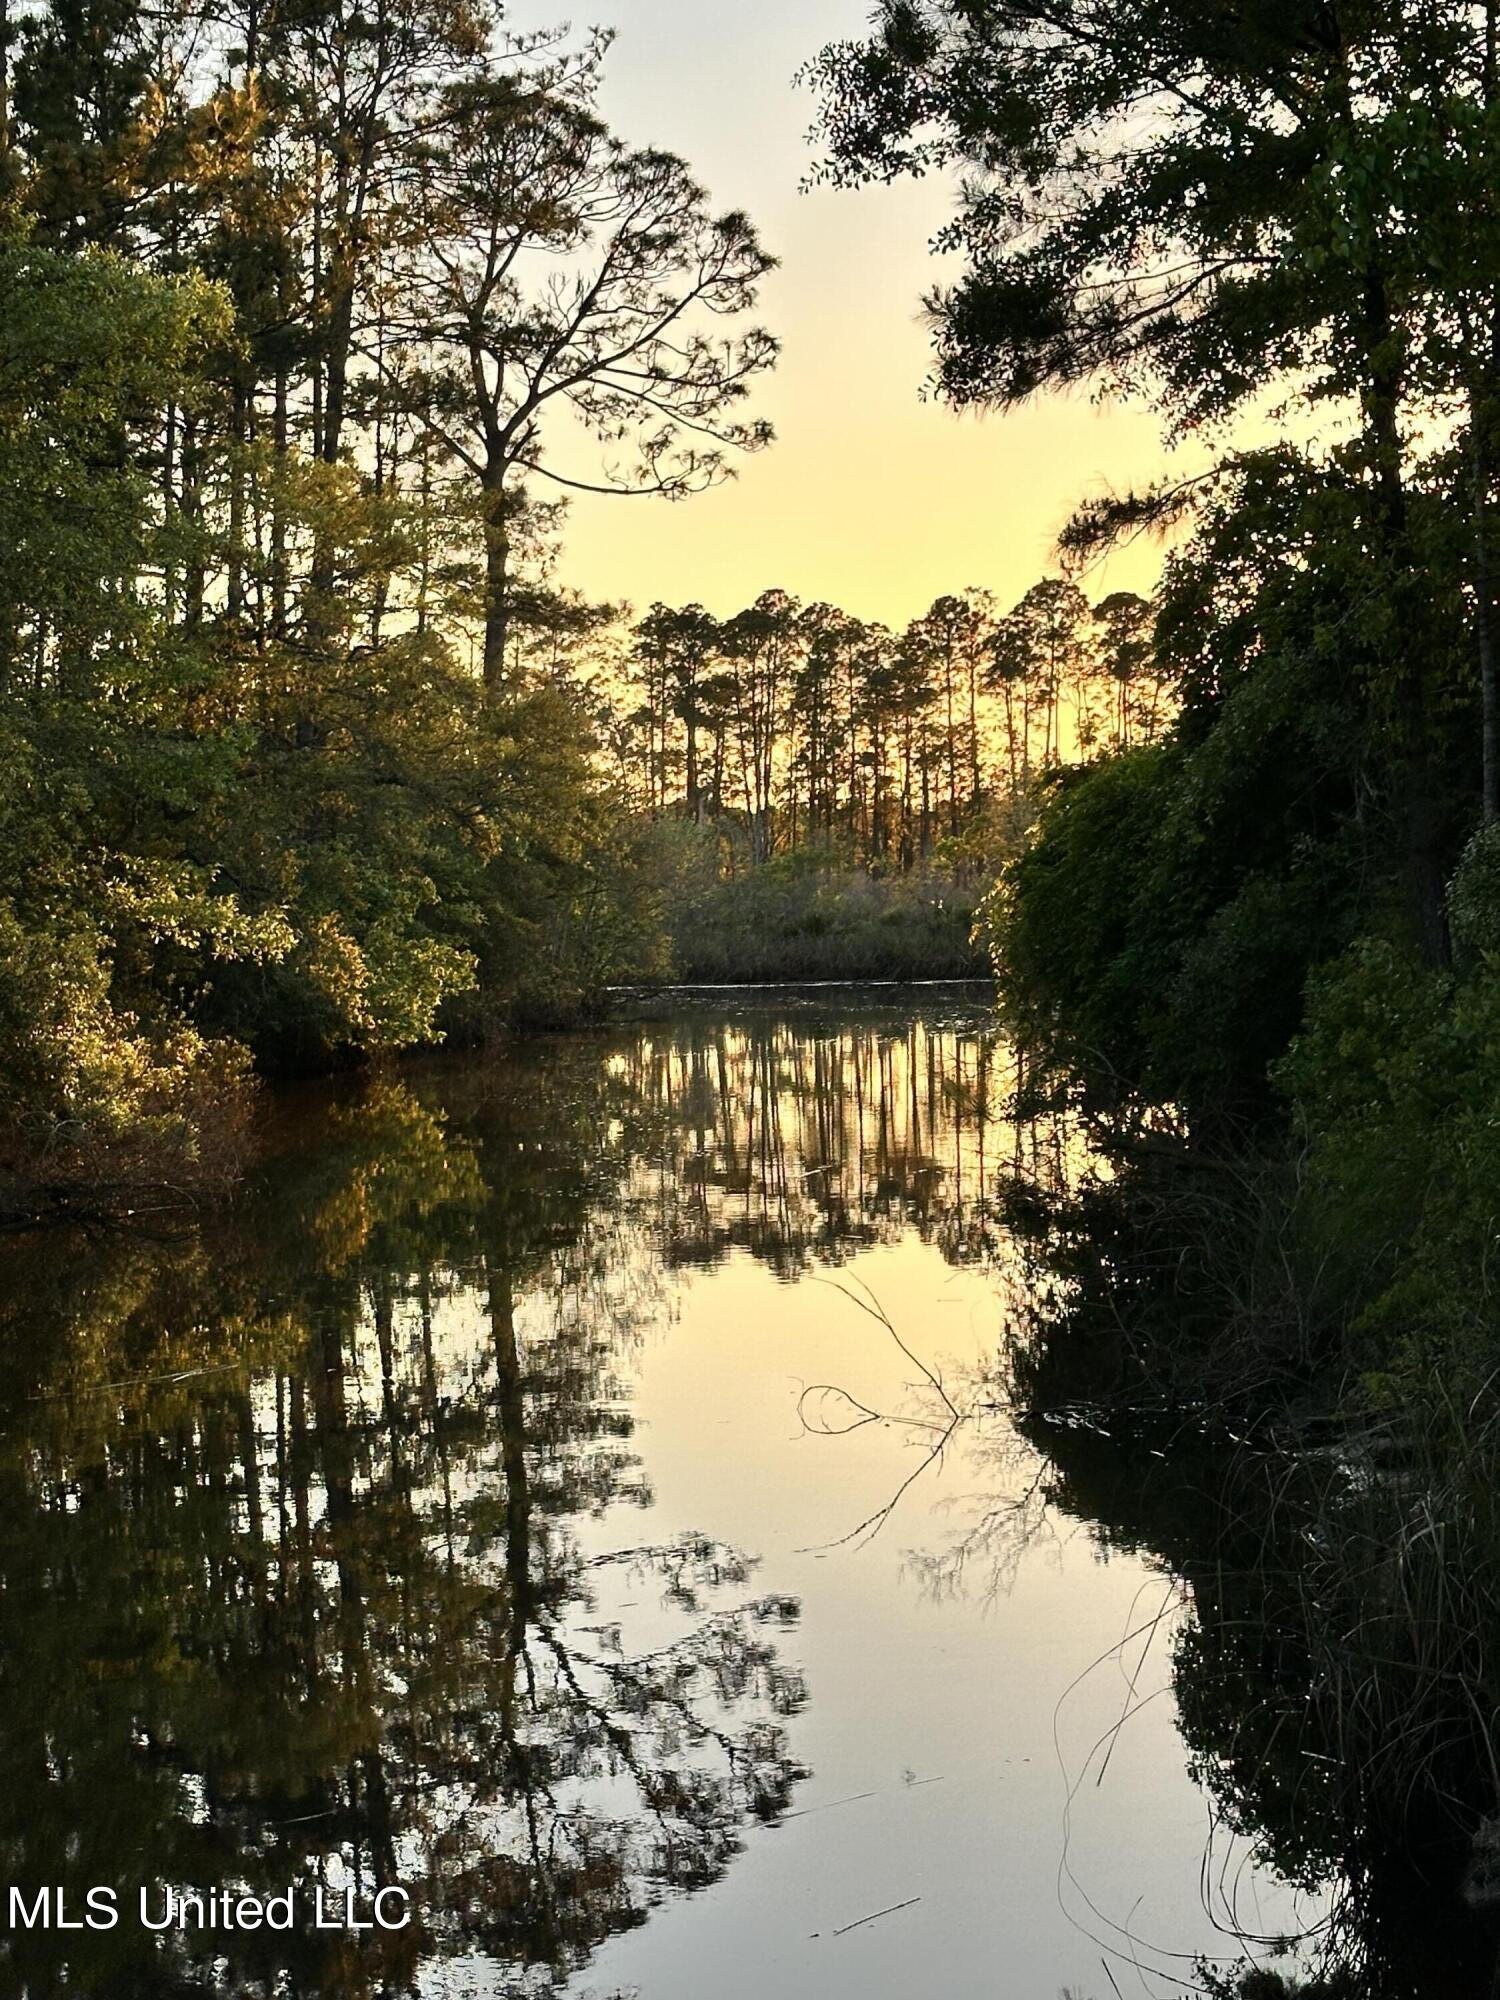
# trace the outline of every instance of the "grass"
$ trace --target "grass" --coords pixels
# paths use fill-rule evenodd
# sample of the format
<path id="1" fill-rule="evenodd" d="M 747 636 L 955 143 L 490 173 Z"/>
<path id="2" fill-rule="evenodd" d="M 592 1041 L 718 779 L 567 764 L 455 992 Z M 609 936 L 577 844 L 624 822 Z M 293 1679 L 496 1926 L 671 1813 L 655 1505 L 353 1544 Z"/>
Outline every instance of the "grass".
<path id="1" fill-rule="evenodd" d="M 910 980 L 983 977 L 990 971 L 987 958 L 971 937 L 981 890 L 937 873 L 881 878 L 853 869 L 821 870 L 791 856 L 708 887 L 684 901 L 670 917 L 674 970 L 680 979 L 724 983 L 837 980 Z"/>

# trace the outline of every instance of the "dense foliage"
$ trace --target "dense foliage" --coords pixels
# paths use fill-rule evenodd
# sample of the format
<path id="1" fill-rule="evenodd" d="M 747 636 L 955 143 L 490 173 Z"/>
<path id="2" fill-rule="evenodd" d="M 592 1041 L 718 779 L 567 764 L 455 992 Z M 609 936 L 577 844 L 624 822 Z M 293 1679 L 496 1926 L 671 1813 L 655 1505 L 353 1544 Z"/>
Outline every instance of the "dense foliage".
<path id="1" fill-rule="evenodd" d="M 662 933 L 626 806 L 603 774 L 572 661 L 598 616 L 548 579 L 556 511 L 531 496 L 535 480 L 682 495 L 723 476 L 727 453 L 767 438 L 738 408 L 775 344 L 739 323 L 768 264 L 743 216 L 714 216 L 680 160 L 616 141 L 594 109 L 604 42 L 510 37 L 481 5 L 221 10 L 210 24 L 193 11 L 61 1 L 12 23 L 0 47 L 0 536 L 0 732 L 9 779 L 1 805 L 0 1209 L 228 1173 L 248 1060 L 305 1066 L 387 1053 L 511 1016 L 575 1011 L 616 971 L 652 969 Z"/>

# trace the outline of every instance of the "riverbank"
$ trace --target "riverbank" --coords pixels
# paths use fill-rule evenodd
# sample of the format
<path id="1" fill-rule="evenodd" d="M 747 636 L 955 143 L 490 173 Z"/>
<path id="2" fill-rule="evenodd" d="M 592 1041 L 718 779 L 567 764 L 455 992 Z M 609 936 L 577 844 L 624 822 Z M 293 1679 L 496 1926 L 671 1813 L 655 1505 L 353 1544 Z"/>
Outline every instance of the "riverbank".
<path id="1" fill-rule="evenodd" d="M 1215 1475 L 1199 1499 L 1206 1545 L 1191 1574 L 1198 1622 L 1190 1676 L 1216 1740 L 1202 1767 L 1231 1824 L 1281 1822 L 1276 1862 L 1343 1885 L 1324 1954 L 1328 1982 L 1306 1990 L 1366 2000 L 1489 1994 L 1494 1952 L 1489 1920 L 1500 1732 L 1500 1433 L 1492 1369 L 1497 1340 L 1485 1248 L 1493 1239 L 1496 981 L 1478 960 L 1463 978 L 1427 974 L 1396 953 L 1366 944 L 1311 982 L 1304 1029 L 1275 1073 L 1283 1115 L 1230 1126 L 1121 1089 L 1119 1076 L 1035 1061 L 1028 1080 L 1039 1096 L 1057 1092 L 1101 1151 L 1098 1171 L 1058 1174 L 1055 1162 L 1024 1163 L 1001 1213 L 1032 1250 L 1022 1310 L 1012 1324 L 1006 1390 L 1064 1459 L 1076 1438 L 1108 1436 L 1126 1455 L 1125 1491 L 1161 1456 L 1192 1447 Z M 1150 1536 L 1176 1568 L 1165 1514 Z M 1099 997 L 1074 988 L 1075 1009 Z"/>
<path id="2" fill-rule="evenodd" d="M 153 1216 L 215 1210 L 231 1205 L 258 1152 L 268 1108 L 307 1092 L 313 1102 L 346 1085 L 356 1090 L 415 1079 L 456 1062 L 481 1075 L 506 1061 L 508 1052 L 534 1058 L 553 1044 L 581 1045 L 624 1024 L 683 1018 L 760 1021 L 770 1016 L 813 1021 L 857 1018 L 890 1027 L 916 1006 L 941 1018 L 978 1027 L 992 1021 L 995 988 L 991 977 L 687 982 L 665 979 L 602 987 L 584 1004 L 548 1016 L 538 1009 L 514 1022 L 381 1057 L 260 1076 L 241 1052 L 231 1051 L 210 1074 L 190 1074 L 103 1130 L 79 1123 L 69 1130 L 12 1128 L 0 1145 L 0 1232 L 75 1223 L 118 1223 Z"/>

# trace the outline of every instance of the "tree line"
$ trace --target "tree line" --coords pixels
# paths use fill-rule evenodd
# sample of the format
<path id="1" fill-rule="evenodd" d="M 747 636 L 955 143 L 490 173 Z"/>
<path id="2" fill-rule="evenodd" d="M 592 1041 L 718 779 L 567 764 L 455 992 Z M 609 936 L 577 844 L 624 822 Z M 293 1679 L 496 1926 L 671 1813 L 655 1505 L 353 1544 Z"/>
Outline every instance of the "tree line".
<path id="1" fill-rule="evenodd" d="M 597 107 L 607 36 L 511 32 L 491 0 L 236 0 L 208 15 L 175 0 L 47 0 L 6 10 L 0 38 L 0 536 L 0 735 L 11 780 L 0 808 L 0 1080 L 10 1133 L 0 1178 L 130 1183 L 157 1157 L 188 1177 L 246 1063 L 341 1063 L 526 1012 L 565 1016 L 611 975 L 660 949 L 651 888 L 633 873 L 631 817 L 598 764 L 591 725 L 553 671 L 600 615 L 553 579 L 560 497 L 581 487 L 644 503 L 709 487 L 771 436 L 750 399 L 776 348 L 752 312 L 769 259 L 745 215 L 715 209 L 682 159 L 613 134 Z"/>
<path id="2" fill-rule="evenodd" d="M 733 820 L 752 862 L 803 846 L 826 848 L 859 865 L 909 871 L 980 823 L 988 809 L 1021 801 L 1065 759 L 1154 740 L 1170 714 L 1170 691 L 1150 642 L 1152 606 L 1136 593 L 1118 591 L 1092 605 L 1077 583 L 1053 576 L 1036 583 L 1007 614 L 984 588 L 942 596 L 900 631 L 773 589 L 722 621 L 696 603 L 674 607 L 657 602 L 633 627 L 625 687 L 607 730 L 610 751 L 634 797 L 651 814 L 679 812 L 696 822 Z"/>

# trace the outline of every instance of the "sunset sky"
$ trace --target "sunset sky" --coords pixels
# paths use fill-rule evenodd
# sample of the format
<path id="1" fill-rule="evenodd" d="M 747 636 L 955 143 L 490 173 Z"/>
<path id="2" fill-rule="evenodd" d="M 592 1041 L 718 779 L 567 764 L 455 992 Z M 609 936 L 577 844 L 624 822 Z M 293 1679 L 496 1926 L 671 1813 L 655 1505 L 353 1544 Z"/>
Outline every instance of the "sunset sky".
<path id="1" fill-rule="evenodd" d="M 783 358 L 754 405 L 775 424 L 779 440 L 724 488 L 677 505 L 651 498 L 575 499 L 568 531 L 564 578 L 595 596 L 650 602 L 700 600 L 723 616 L 771 585 L 900 624 L 946 591 L 985 584 L 1007 605 L 1054 564 L 1051 541 L 1084 492 L 1141 481 L 1164 463 L 1154 419 L 1144 409 L 1098 408 L 1086 397 L 1044 401 L 1007 416 L 960 416 L 921 397 L 929 357 L 919 298 L 942 268 L 927 247 L 947 208 L 946 190 L 935 182 L 842 193 L 798 190 L 813 157 L 807 138 L 815 101 L 791 79 L 826 40 L 860 32 L 873 0 L 597 0 L 574 20 L 616 28 L 602 107 L 622 139 L 681 152 L 720 208 L 744 207 L 782 267 L 765 287 L 761 318 L 784 342 Z M 1160 557 L 1145 545 L 1112 558 L 1089 590 L 1147 585 Z M 558 5 L 519 0 L 510 17 L 518 27 L 557 21 Z"/>

